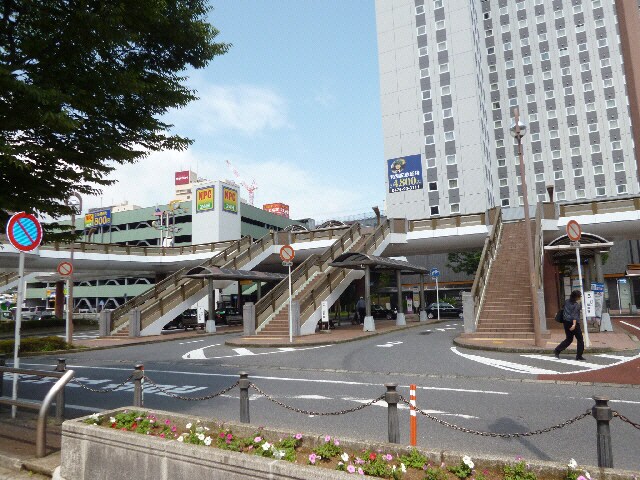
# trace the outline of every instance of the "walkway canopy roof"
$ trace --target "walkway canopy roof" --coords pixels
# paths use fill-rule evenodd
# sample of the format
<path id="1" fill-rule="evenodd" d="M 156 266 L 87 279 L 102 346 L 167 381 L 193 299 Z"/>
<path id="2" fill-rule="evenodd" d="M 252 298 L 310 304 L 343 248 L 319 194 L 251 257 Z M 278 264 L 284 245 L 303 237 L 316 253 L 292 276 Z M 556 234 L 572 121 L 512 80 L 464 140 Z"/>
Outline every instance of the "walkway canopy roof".
<path id="1" fill-rule="evenodd" d="M 593 258 L 596 252 L 607 252 L 613 244 L 603 237 L 595 234 L 583 232 L 580 239 L 581 253 L 580 251 L 581 258 Z M 575 261 L 575 249 L 570 248 L 561 250 L 548 249 L 553 251 L 553 259 L 557 262 L 566 260 L 571 261 Z M 549 247 L 570 246 L 571 242 L 566 234 L 555 239 L 551 242 L 545 248 Z"/>
<path id="2" fill-rule="evenodd" d="M 287 276 L 282 274 L 266 272 L 239 270 L 215 267 L 207 267 L 199 266 L 191 269 L 183 276 L 190 278 L 217 280 L 226 280 L 233 281 L 248 280 L 256 282 L 279 282 Z"/>
<path id="3" fill-rule="evenodd" d="M 426 268 L 412 264 L 406 261 L 383 257 L 368 255 L 361 253 L 344 253 L 335 259 L 330 265 L 335 267 L 351 269 L 364 270 L 366 266 L 369 266 L 371 271 L 395 270 L 403 273 L 422 274 L 429 274 L 430 270 Z"/>

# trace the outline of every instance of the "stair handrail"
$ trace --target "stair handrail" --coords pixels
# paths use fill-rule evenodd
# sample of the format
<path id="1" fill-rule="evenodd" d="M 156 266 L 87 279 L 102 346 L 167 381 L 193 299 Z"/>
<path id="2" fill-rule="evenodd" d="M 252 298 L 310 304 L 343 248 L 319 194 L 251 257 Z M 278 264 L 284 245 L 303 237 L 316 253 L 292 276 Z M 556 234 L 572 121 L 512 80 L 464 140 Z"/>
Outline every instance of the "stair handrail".
<path id="1" fill-rule="evenodd" d="M 471 293 L 474 303 L 475 318 L 474 320 L 476 327 L 480 315 L 480 311 L 484 302 L 485 292 L 492 263 L 496 255 L 496 252 L 501 240 L 503 225 L 502 210 L 499 206 L 497 214 L 491 233 L 485 242 L 472 288 Z"/>
<path id="2" fill-rule="evenodd" d="M 534 229 L 535 227 L 534 240 L 533 244 L 534 246 L 534 264 L 536 283 L 537 290 L 542 289 L 543 279 L 543 263 L 544 247 L 543 243 L 544 241 L 542 231 L 542 219 L 544 206 L 542 202 L 538 202 L 536 206 L 536 211 Z"/>
<path id="3" fill-rule="evenodd" d="M 181 287 L 167 291 L 166 295 L 158 297 L 158 301 L 141 310 L 140 315 L 140 321 L 141 329 L 147 326 L 145 323 L 148 317 L 159 307 L 162 316 L 165 310 L 169 310 L 182 301 L 190 297 L 206 286 L 205 279 L 181 278 L 182 283 L 175 285 Z M 234 255 L 224 256 L 224 252 L 220 255 L 214 257 L 200 266 L 211 266 L 215 264 L 219 261 L 221 256 L 227 261 L 219 265 L 214 265 L 223 268 L 228 268 L 239 269 L 244 265 L 258 254 L 268 249 L 269 247 L 274 245 L 274 232 L 270 232 L 253 243 L 248 236 L 249 248 L 242 249 L 242 240 L 236 243 L 237 248 Z M 176 295 L 180 301 L 176 303 Z"/>
<path id="4" fill-rule="evenodd" d="M 170 247 L 162 246 L 123 245 L 114 243 L 86 242 L 82 241 L 74 242 L 74 250 L 77 252 L 94 252 L 108 254 L 118 254 L 148 256 L 176 256 L 191 253 L 213 252 L 236 242 L 236 240 L 223 241 Z M 64 251 L 70 248 L 71 243 L 55 241 L 50 243 L 44 243 L 40 248 L 45 250 Z"/>
<path id="5" fill-rule="evenodd" d="M 331 294 L 335 283 L 335 279 L 339 280 L 338 285 L 348 274 L 347 269 L 341 268 L 331 268 L 323 277 L 309 292 L 299 299 L 300 305 L 300 319 L 304 318 L 304 313 L 312 306 L 314 311 L 320 306 L 319 301 L 324 298 L 323 293 L 327 288 Z M 373 233 L 367 237 L 365 241 L 354 253 L 360 253 L 371 254 L 379 244 L 377 240 L 383 240 L 390 231 L 390 221 L 387 219 L 377 226 Z"/>
<path id="6" fill-rule="evenodd" d="M 304 277 L 305 281 L 310 279 L 310 273 L 313 268 L 317 266 L 322 270 L 325 264 L 328 264 L 344 252 L 347 242 L 353 242 L 356 234 L 360 232 L 361 227 L 359 223 L 353 224 L 320 255 L 313 254 L 292 271 L 292 285 L 296 285 L 299 280 Z M 285 278 L 276 285 L 255 304 L 255 320 L 257 328 L 268 319 L 271 314 L 275 313 L 277 307 L 276 303 L 279 298 L 286 294 L 288 287 L 288 278 Z M 265 317 L 265 312 L 271 307 L 272 311 Z M 293 288 L 294 292 L 299 288 L 299 284 L 297 288 Z"/>
<path id="7" fill-rule="evenodd" d="M 133 309 L 142 305 L 152 298 L 157 298 L 165 290 L 168 285 L 172 284 L 177 286 L 182 277 L 191 267 L 183 267 L 155 284 L 140 294 L 130 299 L 112 311 L 111 314 L 112 323 L 111 330 L 118 327 L 124 322 L 119 319 L 125 318 L 126 314 Z M 210 266 L 221 258 L 225 259 L 235 252 L 239 252 L 246 244 L 251 242 L 251 237 L 246 236 L 234 242 L 226 248 L 212 257 L 204 261 L 200 266 Z"/>

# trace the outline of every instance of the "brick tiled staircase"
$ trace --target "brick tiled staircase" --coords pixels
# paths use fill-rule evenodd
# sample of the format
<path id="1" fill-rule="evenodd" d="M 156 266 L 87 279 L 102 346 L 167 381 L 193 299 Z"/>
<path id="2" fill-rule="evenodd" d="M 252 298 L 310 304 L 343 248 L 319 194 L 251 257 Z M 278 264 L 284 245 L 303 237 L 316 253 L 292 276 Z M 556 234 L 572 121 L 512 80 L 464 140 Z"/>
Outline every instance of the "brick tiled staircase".
<path id="1" fill-rule="evenodd" d="M 490 274 L 485 294 L 485 299 L 480 314 L 477 330 L 472 336 L 484 338 L 525 339 L 534 338 L 531 290 L 529 286 L 529 273 L 525 242 L 526 227 L 524 221 L 504 224 L 501 241 Z"/>
<path id="2" fill-rule="evenodd" d="M 288 302 L 264 328 L 259 332 L 257 334 L 264 337 L 287 337 L 289 334 L 289 307 Z M 320 280 L 321 276 L 317 275 L 302 289 L 298 293 L 294 295 L 293 300 L 298 300 L 304 296 L 309 291 L 313 288 L 316 283 Z"/>

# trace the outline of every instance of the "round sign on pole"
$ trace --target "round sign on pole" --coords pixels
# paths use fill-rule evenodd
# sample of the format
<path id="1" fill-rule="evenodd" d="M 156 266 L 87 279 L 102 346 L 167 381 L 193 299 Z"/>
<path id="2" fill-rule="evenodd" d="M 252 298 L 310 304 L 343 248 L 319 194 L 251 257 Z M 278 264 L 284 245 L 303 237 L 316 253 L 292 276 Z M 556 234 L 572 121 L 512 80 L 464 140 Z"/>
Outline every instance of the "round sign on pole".
<path id="1" fill-rule="evenodd" d="M 58 265 L 57 270 L 58 274 L 62 276 L 68 276 L 72 274 L 73 272 L 73 267 L 71 263 L 67 261 L 63 261 Z"/>
<path id="2" fill-rule="evenodd" d="M 280 250 L 280 259 L 284 262 L 290 262 L 294 259 L 295 255 L 295 251 L 291 245 L 284 245 Z"/>
<path id="3" fill-rule="evenodd" d="M 566 226 L 566 230 L 568 237 L 571 241 L 576 242 L 580 240 L 582 232 L 580 224 L 575 220 L 570 220 Z"/>
<path id="4" fill-rule="evenodd" d="M 7 236 L 9 241 L 13 247 L 22 252 L 28 252 L 37 248 L 40 244 L 42 240 L 43 234 L 42 228 L 40 223 L 34 215 L 23 212 L 19 212 L 11 217 L 7 225 Z"/>
<path id="5" fill-rule="evenodd" d="M 440 273 L 438 269 L 436 268 L 432 268 L 430 274 L 433 277 L 439 277 L 440 275 Z"/>

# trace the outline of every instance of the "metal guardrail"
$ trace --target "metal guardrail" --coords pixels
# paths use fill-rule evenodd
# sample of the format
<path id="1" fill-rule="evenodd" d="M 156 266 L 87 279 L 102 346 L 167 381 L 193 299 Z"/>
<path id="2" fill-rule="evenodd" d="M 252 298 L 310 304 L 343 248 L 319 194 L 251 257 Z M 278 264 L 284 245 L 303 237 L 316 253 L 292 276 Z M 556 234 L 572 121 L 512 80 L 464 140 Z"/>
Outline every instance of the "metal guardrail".
<path id="1" fill-rule="evenodd" d="M 5 357 L 0 357 L 0 404 L 8 405 L 19 408 L 35 410 L 39 411 L 37 422 L 36 445 L 36 458 L 44 457 L 46 453 L 46 429 L 48 412 L 52 402 L 56 400 L 56 416 L 57 420 L 62 421 L 64 417 L 65 401 L 64 388 L 72 379 L 74 375 L 74 370 L 60 371 L 46 371 L 29 369 L 5 367 Z M 4 397 L 2 388 L 4 373 L 23 375 L 29 375 L 41 377 L 49 377 L 58 379 L 48 392 L 42 402 Z"/>
<path id="2" fill-rule="evenodd" d="M 455 215 L 444 217 L 433 217 L 426 219 L 409 220 L 409 231 L 435 230 L 440 229 L 473 226 L 486 224 L 486 213 L 477 213 L 479 214 Z"/>
<path id="3" fill-rule="evenodd" d="M 127 255 L 134 255 L 154 257 L 159 256 L 176 256 L 190 254 L 214 252 L 226 248 L 235 242 L 235 240 L 230 241 L 226 241 L 171 247 L 149 246 L 135 246 L 93 242 L 74 242 L 74 252 Z M 65 251 L 70 249 L 71 243 L 55 242 L 54 243 L 44 244 L 39 247 L 42 250 Z"/>
<path id="4" fill-rule="evenodd" d="M 474 303 L 474 308 L 475 318 L 474 323 L 476 327 L 484 301 L 486 287 L 488 283 L 491 267 L 496 255 L 501 239 L 503 227 L 502 214 L 502 210 L 499 208 L 491 234 L 485 241 L 478 268 L 471 291 L 471 295 Z"/>

